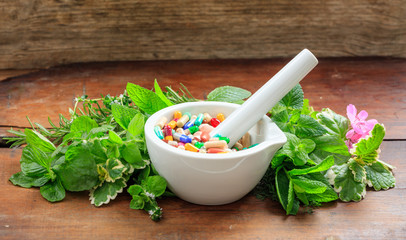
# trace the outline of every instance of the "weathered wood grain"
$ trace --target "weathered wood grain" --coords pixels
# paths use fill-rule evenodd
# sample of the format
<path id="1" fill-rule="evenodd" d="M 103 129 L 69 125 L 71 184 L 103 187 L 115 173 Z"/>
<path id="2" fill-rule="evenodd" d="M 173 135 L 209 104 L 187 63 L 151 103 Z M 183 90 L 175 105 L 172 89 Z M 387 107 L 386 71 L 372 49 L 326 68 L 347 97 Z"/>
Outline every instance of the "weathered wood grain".
<path id="1" fill-rule="evenodd" d="M 129 209 L 130 196 L 124 192 L 108 205 L 98 208 L 91 206 L 86 192 L 68 193 L 66 199 L 59 203 L 49 203 L 40 196 L 39 189 L 26 189 L 14 186 L 7 180 L 11 175 L 19 170 L 19 158 L 22 150 L 0 149 L 0 229 L 0 239 L 7 239 L 328 239 L 395 239 L 402 239 L 406 234 L 406 197 L 406 141 L 385 141 L 382 146 L 381 159 L 397 167 L 394 171 L 398 185 L 393 189 L 378 192 L 368 191 L 365 199 L 357 203 L 333 202 L 317 209 L 311 215 L 302 211 L 296 216 L 286 216 L 277 202 L 259 200 L 252 196 L 247 196 L 237 202 L 221 206 L 201 206 L 188 203 L 177 198 L 166 198 L 158 201 L 164 212 L 164 218 L 158 223 L 152 222 L 146 213 Z"/>
<path id="2" fill-rule="evenodd" d="M 26 115 L 34 122 L 49 126 L 47 122 L 48 116 L 57 124 L 59 112 L 67 116 L 69 107 L 73 108 L 74 98 L 86 94 L 93 98 L 108 94 L 117 95 L 123 92 L 128 81 L 152 89 L 155 77 L 162 86 L 171 86 L 178 90 L 181 82 L 187 86 L 195 97 L 202 99 L 213 89 L 220 86 L 231 85 L 244 88 L 254 92 L 287 63 L 289 59 L 276 59 L 272 60 L 225 60 L 157 61 L 105 63 L 76 64 L 44 70 L 0 82 L 0 136 L 7 135 L 6 131 L 12 126 L 23 127 L 29 127 Z M 375 118 L 384 124 L 387 130 L 386 139 L 404 139 L 406 128 L 406 60 L 377 58 L 365 59 L 351 59 L 320 59 L 319 65 L 302 81 L 305 97 L 310 99 L 310 104 L 319 110 L 324 107 L 328 107 L 341 114 L 346 115 L 346 106 L 351 103 L 361 109 L 368 110 L 370 118 Z"/>
<path id="3" fill-rule="evenodd" d="M 183 0 L 167 1 L 158 0 L 146 1 L 124 0 L 79 0 L 75 1 L 57 0 L 9 0 L 0 2 L 0 69 L 11 68 L 39 68 L 75 62 L 133 60 L 144 60 L 242 58 L 267 58 L 293 56 L 304 48 L 308 48 L 320 57 L 339 56 L 385 56 L 406 57 L 406 5 L 404 0 L 387 1 L 383 0 L 321 1 L 316 0 L 296 1 L 227 0 L 223 1 L 210 0 L 204 1 Z"/>

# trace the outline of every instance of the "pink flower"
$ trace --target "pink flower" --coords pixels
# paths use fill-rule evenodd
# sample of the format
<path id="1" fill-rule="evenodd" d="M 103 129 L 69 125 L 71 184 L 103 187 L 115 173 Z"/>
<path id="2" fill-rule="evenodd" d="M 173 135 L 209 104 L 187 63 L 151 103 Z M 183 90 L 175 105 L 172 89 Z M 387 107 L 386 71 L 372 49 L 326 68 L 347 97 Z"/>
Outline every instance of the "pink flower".
<path id="1" fill-rule="evenodd" d="M 346 137 L 348 139 L 346 142 L 348 148 L 351 149 L 353 144 L 357 143 L 360 139 L 366 137 L 378 122 L 377 120 L 373 119 L 371 119 L 366 121 L 367 116 L 368 118 L 368 113 L 364 110 L 360 111 L 357 116 L 357 110 L 354 105 L 350 104 L 347 107 L 347 114 L 349 121 L 350 119 L 352 129 L 351 129 L 347 132 Z"/>

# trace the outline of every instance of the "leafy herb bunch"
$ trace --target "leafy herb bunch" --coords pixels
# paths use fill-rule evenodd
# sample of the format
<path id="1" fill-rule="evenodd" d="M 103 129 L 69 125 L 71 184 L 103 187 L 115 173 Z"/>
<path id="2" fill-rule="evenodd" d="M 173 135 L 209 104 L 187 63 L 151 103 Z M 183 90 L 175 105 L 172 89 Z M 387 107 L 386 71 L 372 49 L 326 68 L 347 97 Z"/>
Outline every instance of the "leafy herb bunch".
<path id="1" fill-rule="evenodd" d="M 167 86 L 164 92 L 155 80 L 154 86 L 155 92 L 128 82 L 125 94 L 114 97 L 107 95 L 97 99 L 89 99 L 85 96 L 77 99 L 73 110 L 70 108 L 70 120 L 59 114 L 59 127 L 50 121 L 51 129 L 47 129 L 39 124 L 33 125 L 28 118 L 32 128 L 21 131 L 9 130 L 17 136 L 9 139 L 13 147 L 25 144 L 20 161 L 22 171 L 13 175 L 9 180 L 15 185 L 27 188 L 39 186 L 41 195 L 49 201 L 54 202 L 63 200 L 67 191 L 90 191 L 90 202 L 96 206 L 109 203 L 131 182 L 135 183 L 126 189 L 132 196 L 130 208 L 147 210 L 152 220 L 160 220 L 163 211 L 158 205 L 156 199 L 162 196 L 174 196 L 167 188 L 167 183 L 155 170 L 149 159 L 144 136 L 144 125 L 147 118 L 157 111 L 171 105 L 191 101 L 197 101 L 182 84 L 180 93 Z M 377 159 L 380 144 L 383 138 L 384 130 L 378 123 L 372 131 L 372 137 L 360 141 L 354 144 L 354 153 L 350 155 L 344 141 L 349 127 L 348 119 L 324 108 L 321 112 L 315 112 L 304 98 L 302 88 L 298 84 L 271 110 L 271 118 L 286 134 L 288 141 L 275 155 L 268 170 L 255 191 L 259 198 L 270 197 L 280 202 L 288 214 L 297 214 L 300 204 L 316 206 L 323 202 L 336 200 L 338 196 L 328 181 L 328 176 L 344 201 L 359 200 L 358 194 L 363 194 L 366 184 L 372 185 L 378 190 L 394 186 L 394 178 L 389 170 L 390 166 Z M 207 100 L 241 103 L 252 94 L 241 88 L 225 86 L 215 89 L 207 95 Z M 79 103 L 84 104 L 81 109 Z"/>

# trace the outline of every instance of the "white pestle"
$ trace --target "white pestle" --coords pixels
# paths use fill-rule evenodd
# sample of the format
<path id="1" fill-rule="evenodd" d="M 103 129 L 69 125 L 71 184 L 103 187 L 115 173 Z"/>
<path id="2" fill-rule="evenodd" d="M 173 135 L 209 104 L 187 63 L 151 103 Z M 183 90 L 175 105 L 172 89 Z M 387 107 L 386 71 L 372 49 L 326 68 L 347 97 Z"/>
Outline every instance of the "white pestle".
<path id="1" fill-rule="evenodd" d="M 236 110 L 232 113 L 209 134 L 213 137 L 217 134 L 228 137 L 230 141 L 228 145 L 230 148 L 271 109 L 277 103 L 296 85 L 319 63 L 317 59 L 309 50 L 304 49 L 296 56 L 275 75 Z"/>

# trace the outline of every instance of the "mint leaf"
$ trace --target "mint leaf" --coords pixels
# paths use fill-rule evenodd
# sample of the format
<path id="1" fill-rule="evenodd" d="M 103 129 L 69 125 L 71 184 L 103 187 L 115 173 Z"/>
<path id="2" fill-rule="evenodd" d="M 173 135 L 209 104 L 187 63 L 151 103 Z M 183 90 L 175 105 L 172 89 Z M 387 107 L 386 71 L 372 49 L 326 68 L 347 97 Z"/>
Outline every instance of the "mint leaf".
<path id="1" fill-rule="evenodd" d="M 337 135 L 342 139 L 346 139 L 346 133 L 348 132 L 349 124 L 349 120 L 345 117 L 335 113 L 335 112 L 328 108 L 326 108 L 316 115 L 318 120 L 320 124 L 322 124 L 325 130 L 327 130 L 327 133 L 331 135 Z"/>
<path id="2" fill-rule="evenodd" d="M 98 127 L 98 125 L 96 121 L 92 119 L 88 116 L 84 115 L 77 117 L 72 123 L 70 127 L 70 131 L 74 133 L 75 132 L 84 133 L 82 132 L 88 133 L 94 128 Z"/>
<path id="3" fill-rule="evenodd" d="M 296 176 L 293 178 L 291 178 L 291 182 L 293 182 L 295 190 L 299 192 L 304 192 L 312 194 L 317 193 L 322 193 L 328 188 L 323 183 L 319 181 L 313 180 L 300 176 Z"/>
<path id="4" fill-rule="evenodd" d="M 318 172 L 319 173 L 310 173 L 302 176 L 311 180 L 313 180 L 318 181 L 318 182 L 323 184 L 326 188 L 325 192 L 320 193 L 316 193 L 312 194 L 306 193 L 307 200 L 312 202 L 313 203 L 318 204 L 316 203 L 328 202 L 333 201 L 338 199 L 338 195 L 337 194 L 331 186 L 329 182 L 327 180 L 322 174 Z"/>
<path id="5" fill-rule="evenodd" d="M 129 125 L 129 124 L 133 118 L 138 112 L 137 110 L 129 107 L 118 104 L 112 104 L 111 106 L 113 115 L 115 120 L 122 128 L 127 130 Z"/>
<path id="6" fill-rule="evenodd" d="M 123 144 L 123 142 L 119 135 L 113 131 L 110 130 L 109 133 L 109 140 L 114 143 L 122 145 L 120 144 Z"/>
<path id="7" fill-rule="evenodd" d="M 60 178 L 65 189 L 69 191 L 79 191 L 88 190 L 97 184 L 98 180 L 98 174 L 96 164 L 92 154 L 86 149 L 79 146 L 78 147 L 72 146 L 74 147 L 69 147 L 65 155 L 65 161 L 60 165 L 55 167 L 55 170 Z"/>
<path id="8" fill-rule="evenodd" d="M 163 93 L 156 79 L 155 78 L 154 85 L 155 92 L 160 99 L 168 106 L 172 106 L 173 104 Z"/>
<path id="9" fill-rule="evenodd" d="M 365 188 L 366 186 L 364 182 L 359 182 L 355 181 L 354 176 L 351 170 L 347 164 L 344 164 L 339 166 L 334 166 L 332 169 L 336 176 L 334 180 L 334 187 L 337 192 L 339 192 L 339 198 L 343 201 L 360 201 L 364 196 L 366 192 Z"/>
<path id="10" fill-rule="evenodd" d="M 149 90 L 137 85 L 130 83 L 128 83 L 126 88 L 129 96 L 134 103 L 143 111 L 149 114 L 152 114 L 168 106 L 157 94 Z"/>
<path id="11" fill-rule="evenodd" d="M 150 193 L 155 195 L 155 197 L 159 197 L 160 196 L 165 192 L 167 184 L 166 180 L 162 177 L 158 175 L 154 175 L 156 176 L 151 176 L 147 178 L 143 185 L 145 186 L 146 191 L 148 191 Z"/>
<path id="12" fill-rule="evenodd" d="M 297 109 L 302 109 L 303 105 L 304 94 L 300 84 L 298 84 L 282 98 L 279 103 L 288 108 Z"/>
<path id="13" fill-rule="evenodd" d="M 334 162 L 336 165 L 340 165 L 347 162 L 350 158 L 350 156 L 346 156 L 339 154 L 335 153 L 331 153 L 323 150 L 316 147 L 316 148 L 309 156 L 315 163 L 319 163 L 325 159 L 326 157 L 333 156 L 334 158 Z M 349 155 L 347 150 L 346 154 L 347 153 Z"/>
<path id="14" fill-rule="evenodd" d="M 345 143 L 343 139 L 341 139 L 341 137 L 337 135 L 326 135 L 328 134 L 321 136 L 313 138 L 312 139 L 316 144 L 316 149 L 322 150 L 331 153 L 339 154 L 345 156 L 351 156 L 349 152 L 348 153 L 348 148 Z"/>
<path id="15" fill-rule="evenodd" d="M 30 129 L 25 129 L 24 133 L 26 136 L 26 143 L 36 147 L 37 148 L 46 153 L 52 153 L 56 148 L 54 144 L 48 140 L 48 139 L 38 132 Z"/>
<path id="16" fill-rule="evenodd" d="M 217 101 L 234 103 L 247 98 L 251 96 L 250 92 L 244 89 L 236 87 L 230 86 L 224 86 L 216 88 L 207 95 L 207 101 Z"/>
<path id="17" fill-rule="evenodd" d="M 279 167 L 276 171 L 275 178 L 275 184 L 279 201 L 284 209 L 286 210 L 288 206 L 289 202 L 289 196 L 288 198 L 289 192 L 289 187 L 290 183 L 289 179 L 284 170 L 283 167 Z"/>
<path id="18" fill-rule="evenodd" d="M 144 132 L 144 126 L 145 124 L 144 115 L 140 113 L 137 113 L 132 119 L 129 124 L 128 127 L 128 132 L 132 134 L 134 136 L 138 136 L 143 134 Z"/>
<path id="19" fill-rule="evenodd" d="M 127 185 L 126 183 L 127 179 L 124 178 L 120 178 L 113 182 L 103 182 L 103 184 L 94 188 L 90 190 L 90 194 L 89 194 L 91 203 L 98 207 L 102 205 L 103 204 L 107 204 L 112 200 L 114 200 L 117 196 L 119 192 L 120 194 Z"/>
<path id="20" fill-rule="evenodd" d="M 277 112 L 276 113 L 272 112 L 272 116 L 271 118 L 274 123 L 275 121 L 275 123 L 282 131 L 286 132 L 290 132 L 288 125 L 289 119 L 289 115 L 287 110 L 285 108 L 284 110 Z"/>
<path id="21" fill-rule="evenodd" d="M 375 162 L 370 165 L 365 165 L 364 167 L 366 171 L 366 177 L 368 185 L 378 191 L 379 190 L 383 189 L 385 190 L 395 186 L 395 178 L 390 170 L 389 170 L 380 162 Z"/>
<path id="22" fill-rule="evenodd" d="M 58 178 L 54 181 L 50 181 L 46 184 L 40 188 L 40 192 L 43 197 L 47 200 L 51 202 L 55 202 L 63 200 L 65 197 L 65 190 L 62 185 L 59 179 Z"/>
<path id="23" fill-rule="evenodd" d="M 298 137 L 303 138 L 308 138 L 315 137 L 323 135 L 326 131 L 322 125 L 314 119 L 312 117 L 305 115 L 300 115 L 300 117 L 297 122 L 295 128 L 295 133 Z"/>
<path id="24" fill-rule="evenodd" d="M 130 203 L 130 207 L 131 209 L 135 209 L 139 210 L 144 208 L 145 204 L 145 203 L 142 197 L 138 195 L 134 195 L 133 198 Z"/>
<path id="25" fill-rule="evenodd" d="M 126 143 L 121 149 L 120 147 L 120 152 L 125 161 L 126 161 L 134 166 L 135 168 L 140 169 L 145 167 L 147 163 L 142 159 L 142 156 L 137 144 L 130 142 L 131 143 Z"/>
<path id="26" fill-rule="evenodd" d="M 334 157 L 332 156 L 328 156 L 330 157 L 326 157 L 322 162 L 317 165 L 311 167 L 300 169 L 293 169 L 287 172 L 292 176 L 297 175 L 302 175 L 310 173 L 325 171 L 329 169 L 330 167 L 334 165 Z"/>
<path id="27" fill-rule="evenodd" d="M 15 185 L 26 188 L 36 187 L 40 187 L 47 183 L 49 181 L 49 177 L 48 177 L 45 175 L 39 176 L 41 177 L 32 177 L 26 176 L 23 172 L 19 172 L 12 175 L 9 180 L 10 181 Z"/>
<path id="28" fill-rule="evenodd" d="M 384 127 L 380 124 L 376 124 L 370 133 L 369 137 L 367 138 L 361 139 L 358 143 L 354 144 L 355 151 L 354 153 L 356 156 L 355 160 L 361 164 L 370 163 L 376 162 L 377 160 L 379 148 L 382 142 L 385 135 L 385 131 Z"/>

